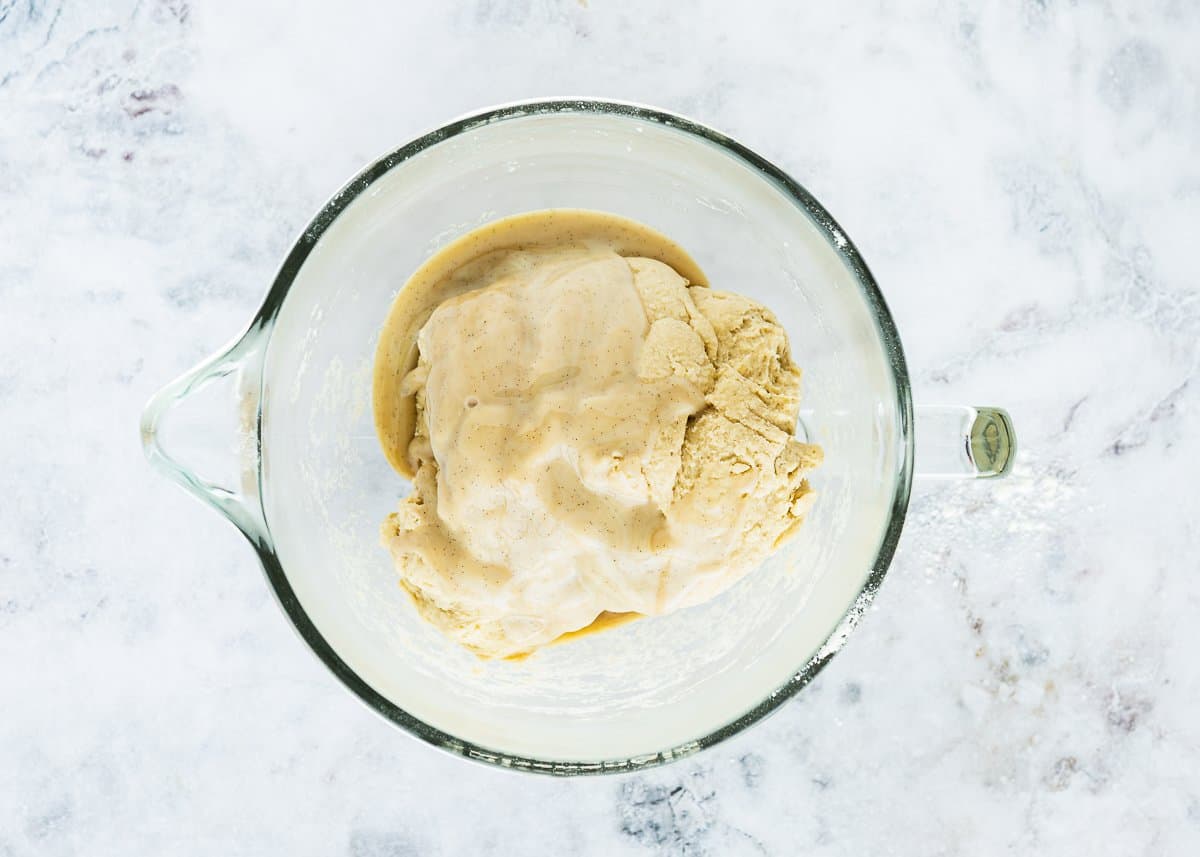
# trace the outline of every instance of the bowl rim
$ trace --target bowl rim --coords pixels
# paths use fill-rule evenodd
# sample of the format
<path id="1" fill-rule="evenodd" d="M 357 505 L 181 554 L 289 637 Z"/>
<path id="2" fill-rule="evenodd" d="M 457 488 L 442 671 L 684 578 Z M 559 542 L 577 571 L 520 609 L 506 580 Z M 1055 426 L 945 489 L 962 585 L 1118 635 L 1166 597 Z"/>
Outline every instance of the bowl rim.
<path id="1" fill-rule="evenodd" d="M 327 229 L 361 194 L 393 168 L 437 144 L 485 125 L 524 117 L 567 114 L 610 115 L 659 124 L 711 143 L 738 159 L 790 198 L 819 228 L 828 243 L 852 273 L 870 309 L 893 376 L 899 422 L 899 465 L 889 519 L 870 571 L 853 601 L 815 654 L 772 693 L 738 717 L 702 737 L 660 751 L 629 758 L 578 762 L 517 756 L 464 741 L 413 716 L 375 690 L 342 659 L 317 628 L 298 599 L 275 552 L 263 503 L 261 458 L 265 372 L 265 360 L 259 368 L 256 430 L 260 513 L 268 531 L 263 538 L 250 537 L 278 603 L 301 638 L 329 671 L 369 709 L 422 741 L 462 757 L 506 769 L 562 776 L 630 772 L 665 764 L 719 744 L 777 710 L 816 677 L 840 649 L 877 594 L 894 555 L 906 515 L 911 490 L 914 451 L 912 399 L 909 376 L 898 331 L 878 285 L 853 242 L 823 206 L 806 189 L 776 165 L 729 136 L 684 116 L 638 103 L 593 98 L 565 97 L 510 102 L 467 114 L 423 134 L 372 162 L 330 197 L 304 229 L 285 258 L 246 334 L 268 340 L 276 317 L 295 278 Z"/>

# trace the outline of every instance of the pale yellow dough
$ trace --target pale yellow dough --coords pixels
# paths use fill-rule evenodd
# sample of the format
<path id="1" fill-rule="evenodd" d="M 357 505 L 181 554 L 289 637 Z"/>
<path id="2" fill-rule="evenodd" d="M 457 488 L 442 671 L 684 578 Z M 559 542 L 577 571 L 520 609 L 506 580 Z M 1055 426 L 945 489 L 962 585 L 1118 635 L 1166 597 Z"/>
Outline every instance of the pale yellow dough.
<path id="1" fill-rule="evenodd" d="M 594 212 L 552 210 L 492 223 L 430 260 L 402 291 L 383 334 L 375 370 L 376 423 L 390 461 L 414 481 L 413 491 L 383 525 L 383 542 L 394 558 L 402 584 L 426 619 L 482 657 L 520 656 L 594 623 L 612 624 L 610 614 L 659 615 L 709 600 L 757 567 L 802 521 L 814 497 L 805 475 L 821 462 L 821 448 L 794 439 L 801 381 L 784 332 L 769 310 L 749 299 L 703 286 L 703 274 L 677 245 L 641 224 Z"/>

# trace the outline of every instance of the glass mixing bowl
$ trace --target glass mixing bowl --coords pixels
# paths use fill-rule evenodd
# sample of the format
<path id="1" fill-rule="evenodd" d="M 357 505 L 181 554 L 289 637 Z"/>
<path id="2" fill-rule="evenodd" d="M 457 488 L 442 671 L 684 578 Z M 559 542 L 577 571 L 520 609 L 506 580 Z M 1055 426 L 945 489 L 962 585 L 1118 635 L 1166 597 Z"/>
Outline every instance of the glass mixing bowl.
<path id="1" fill-rule="evenodd" d="M 460 119 L 413 141 L 369 166 L 331 199 L 298 238 L 249 328 L 226 349 L 156 394 L 143 415 L 142 438 L 151 462 L 229 518 L 251 541 L 285 613 L 306 643 L 341 682 L 388 721 L 445 750 L 505 767 L 558 774 L 628 771 L 688 755 L 736 733 L 766 715 L 807 684 L 837 651 L 879 587 L 901 532 L 914 468 L 914 414 L 901 344 L 883 299 L 855 246 L 820 204 L 783 172 L 730 138 L 689 120 L 650 108 L 602 101 L 551 100 L 505 106 Z M 708 604 L 547 648 L 524 661 L 481 662 L 423 622 L 402 593 L 378 528 L 409 487 L 387 464 L 373 430 L 370 385 L 377 335 L 393 298 L 413 270 L 435 250 L 474 227 L 509 214 L 554 207 L 598 209 L 642 221 L 676 240 L 695 257 L 716 287 L 740 292 L 771 307 L 787 330 L 805 385 L 799 434 L 824 446 L 826 461 L 813 478 L 819 500 L 798 537 L 730 591 Z M 923 470 L 945 475 L 1003 475 L 1015 449 L 1008 418 L 993 408 L 919 409 Z"/>

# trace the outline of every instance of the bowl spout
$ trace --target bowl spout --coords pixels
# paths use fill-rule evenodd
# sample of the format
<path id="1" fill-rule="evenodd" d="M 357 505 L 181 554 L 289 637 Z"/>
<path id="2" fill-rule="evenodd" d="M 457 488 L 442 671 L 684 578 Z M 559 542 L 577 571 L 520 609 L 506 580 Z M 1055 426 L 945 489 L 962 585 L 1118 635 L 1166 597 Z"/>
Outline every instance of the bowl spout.
<path id="1" fill-rule="evenodd" d="M 268 538 L 259 493 L 261 394 L 261 365 L 267 337 L 262 327 L 255 325 L 236 341 L 159 390 L 146 405 L 141 415 L 141 436 L 144 452 L 152 466 L 229 519 L 257 546 L 263 546 Z"/>

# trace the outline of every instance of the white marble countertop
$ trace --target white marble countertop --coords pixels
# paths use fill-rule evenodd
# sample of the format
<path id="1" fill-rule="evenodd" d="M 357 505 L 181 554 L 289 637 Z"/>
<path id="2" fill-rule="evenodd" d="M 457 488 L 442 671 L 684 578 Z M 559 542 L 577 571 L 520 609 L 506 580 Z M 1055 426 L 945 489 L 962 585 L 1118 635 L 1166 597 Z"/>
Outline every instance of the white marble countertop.
<path id="1" fill-rule="evenodd" d="M 0 854 L 345 854 L 357 857 L 428 855 L 1179 854 L 1200 853 L 1200 496 L 1192 486 L 1200 453 L 1200 303 L 1195 256 L 1200 210 L 1200 6 L 1185 2 L 1070 2 L 839 4 L 481 0 L 446 4 L 298 3 L 189 3 L 185 0 L 0 0 L 0 616 Z M 998 404 L 1011 409 L 1023 448 L 1008 482 L 919 485 L 897 559 L 870 616 L 821 678 L 770 720 L 708 753 L 641 775 L 568 781 L 507 774 L 445 756 L 393 729 L 345 693 L 295 637 L 237 532 L 145 466 L 136 429 L 140 408 L 154 389 L 228 340 L 255 308 L 292 237 L 327 195 L 368 159 L 453 116 L 495 102 L 548 94 L 600 95 L 659 104 L 725 129 L 789 170 L 827 205 L 864 251 L 899 321 L 920 401 Z"/>

